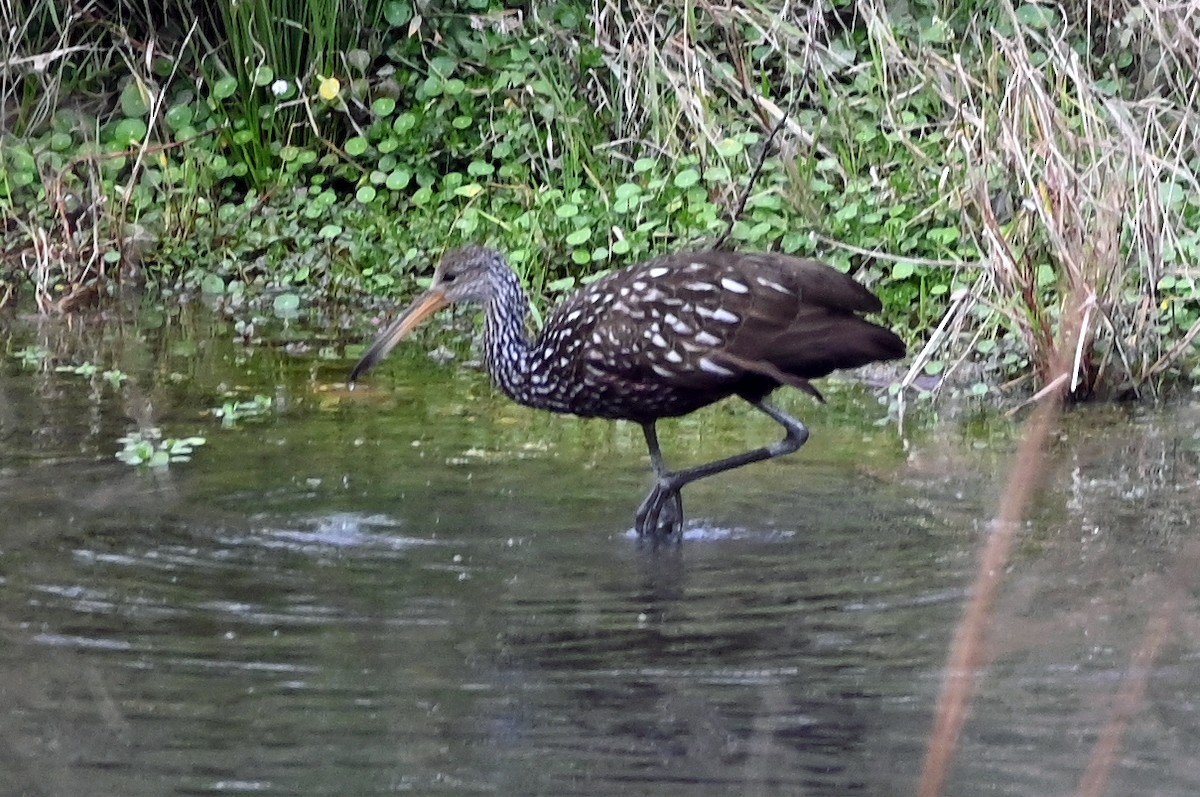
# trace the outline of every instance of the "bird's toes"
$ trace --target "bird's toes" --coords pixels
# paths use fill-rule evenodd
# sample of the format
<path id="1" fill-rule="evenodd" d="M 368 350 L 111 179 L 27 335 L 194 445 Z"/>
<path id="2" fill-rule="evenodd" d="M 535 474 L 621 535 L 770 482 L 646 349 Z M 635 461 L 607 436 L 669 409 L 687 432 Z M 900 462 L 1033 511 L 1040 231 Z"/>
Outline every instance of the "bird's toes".
<path id="1" fill-rule="evenodd" d="M 652 538 L 656 543 L 674 538 L 678 539 L 682 537 L 683 517 L 682 498 L 678 487 L 669 480 L 658 482 L 639 507 L 635 517 L 635 528 L 639 538 Z"/>
<path id="2" fill-rule="evenodd" d="M 659 537 L 664 539 L 682 535 L 683 517 L 682 497 L 678 490 L 673 490 L 664 496 L 660 511 L 656 532 Z"/>

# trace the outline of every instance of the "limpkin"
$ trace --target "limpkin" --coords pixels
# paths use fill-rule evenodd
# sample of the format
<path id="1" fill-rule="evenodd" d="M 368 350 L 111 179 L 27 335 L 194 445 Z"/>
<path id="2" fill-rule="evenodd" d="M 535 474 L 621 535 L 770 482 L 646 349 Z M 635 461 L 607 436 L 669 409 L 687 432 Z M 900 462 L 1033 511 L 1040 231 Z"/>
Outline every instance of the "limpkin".
<path id="1" fill-rule="evenodd" d="M 478 245 L 448 251 L 435 269 L 432 285 L 377 337 L 350 374 L 351 385 L 422 321 L 441 308 L 455 302 L 480 302 L 485 313 L 484 344 L 487 371 L 501 390 L 520 404 L 560 413 L 634 421 L 642 426 L 657 483 L 635 513 L 637 535 L 667 536 L 681 533 L 683 520 L 681 488 L 694 480 L 799 450 L 810 434 L 803 423 L 766 401 L 774 389 L 787 384 L 824 400 L 810 381 L 831 372 L 904 356 L 906 347 L 894 333 L 860 316 L 882 309 L 876 296 L 851 278 L 820 262 L 780 254 L 713 251 L 670 254 L 616 271 L 577 290 L 556 309 L 533 341 L 527 334 L 528 297 L 501 253 Z M 668 471 L 655 432 L 658 419 L 685 415 L 733 394 L 739 396 L 782 425 L 786 433 L 780 442 L 684 470 Z"/>

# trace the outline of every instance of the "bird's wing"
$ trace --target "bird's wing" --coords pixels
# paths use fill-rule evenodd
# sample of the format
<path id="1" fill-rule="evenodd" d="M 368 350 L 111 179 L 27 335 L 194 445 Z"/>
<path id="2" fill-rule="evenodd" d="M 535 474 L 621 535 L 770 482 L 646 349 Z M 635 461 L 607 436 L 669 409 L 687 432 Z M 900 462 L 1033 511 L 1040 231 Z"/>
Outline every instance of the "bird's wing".
<path id="1" fill-rule="evenodd" d="M 576 332 L 581 338 L 581 366 L 643 384 L 669 380 L 677 386 L 710 391 L 754 373 L 820 396 L 808 381 L 834 370 L 903 355 L 903 344 L 891 333 L 856 316 L 881 309 L 877 298 L 853 279 L 821 263 L 777 254 L 746 255 L 722 251 L 672 255 L 605 277 L 575 296 L 562 310 L 569 314 L 578 311 Z"/>

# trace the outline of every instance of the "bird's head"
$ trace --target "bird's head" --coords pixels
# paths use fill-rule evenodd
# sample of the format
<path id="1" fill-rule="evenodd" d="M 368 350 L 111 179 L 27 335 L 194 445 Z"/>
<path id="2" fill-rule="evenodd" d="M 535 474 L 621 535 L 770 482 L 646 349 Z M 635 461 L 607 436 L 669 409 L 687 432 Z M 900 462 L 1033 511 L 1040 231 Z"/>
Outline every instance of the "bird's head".
<path id="1" fill-rule="evenodd" d="M 379 335 L 351 372 L 349 381 L 352 385 L 361 375 L 380 361 L 404 338 L 423 321 L 445 306 L 459 302 L 486 302 L 492 297 L 496 280 L 494 274 L 508 267 L 500 252 L 484 247 L 471 245 L 449 251 L 444 255 L 436 268 L 430 288 L 418 297 L 390 324 Z"/>

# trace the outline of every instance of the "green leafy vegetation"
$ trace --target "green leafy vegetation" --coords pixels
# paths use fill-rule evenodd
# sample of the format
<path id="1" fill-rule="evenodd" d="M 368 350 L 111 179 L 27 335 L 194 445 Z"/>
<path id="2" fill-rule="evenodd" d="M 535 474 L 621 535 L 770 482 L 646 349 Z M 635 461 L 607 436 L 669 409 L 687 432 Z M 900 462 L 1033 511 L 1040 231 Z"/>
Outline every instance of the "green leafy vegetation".
<path id="1" fill-rule="evenodd" d="M 907 337 L 916 355 L 902 387 L 923 398 L 946 383 L 983 397 L 1007 384 L 1033 390 L 1045 382 L 1060 319 L 1071 302 L 1085 305 L 1085 332 L 1069 390 L 1079 397 L 1153 391 L 1172 378 L 1194 379 L 1200 319 L 1194 267 L 1200 252 L 1200 108 L 1191 87 L 1200 45 L 1173 8 L 1136 3 L 1043 5 L 843 2 L 800 8 L 748 0 L 723 6 L 557 2 L 516 9 L 488 0 L 460 0 L 428 7 L 401 0 L 225 0 L 210 4 L 163 3 L 161 13 L 120 1 L 122 25 L 86 13 L 63 17 L 54 3 L 37 1 L 0 58 L 40 67 L 0 73 L 6 118 L 0 135 L 0 205 L 6 235 L 0 257 L 0 304 L 28 298 L 45 314 L 92 306 L 128 280 L 150 283 L 163 297 L 203 296 L 242 320 L 255 311 L 287 319 L 325 304 L 405 293 L 445 246 L 477 240 L 501 246 L 541 302 L 603 272 L 667 250 L 711 245 L 729 228 L 729 246 L 815 255 L 855 274 L 884 298 L 887 322 Z"/>
<path id="2" fill-rule="evenodd" d="M 251 399 L 238 401 L 235 397 L 227 400 L 220 406 L 210 410 L 211 414 L 221 420 L 221 425 L 226 428 L 235 426 L 241 421 L 254 418 L 259 418 L 270 413 L 273 407 L 273 402 L 269 396 L 258 394 Z"/>
<path id="3" fill-rule="evenodd" d="M 167 468 L 170 464 L 190 461 L 194 449 L 205 444 L 206 440 L 202 437 L 172 438 L 161 438 L 161 431 L 156 428 L 151 428 L 129 433 L 117 439 L 123 448 L 115 454 L 116 458 L 129 465 L 157 469 Z"/>

